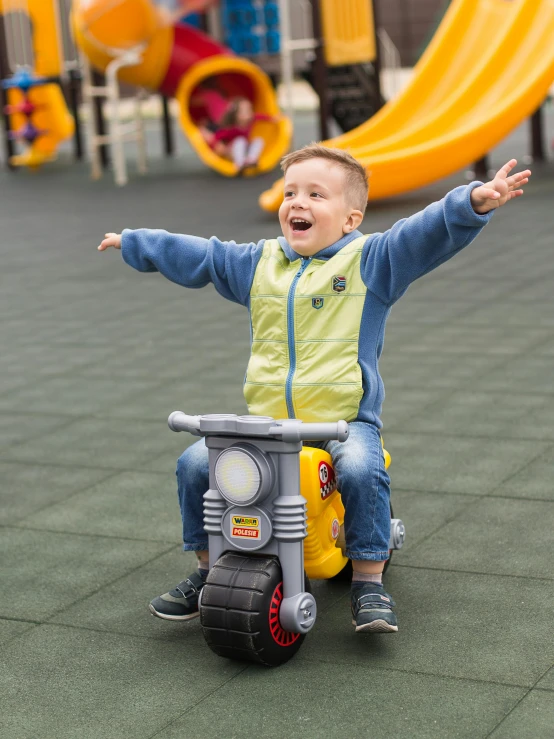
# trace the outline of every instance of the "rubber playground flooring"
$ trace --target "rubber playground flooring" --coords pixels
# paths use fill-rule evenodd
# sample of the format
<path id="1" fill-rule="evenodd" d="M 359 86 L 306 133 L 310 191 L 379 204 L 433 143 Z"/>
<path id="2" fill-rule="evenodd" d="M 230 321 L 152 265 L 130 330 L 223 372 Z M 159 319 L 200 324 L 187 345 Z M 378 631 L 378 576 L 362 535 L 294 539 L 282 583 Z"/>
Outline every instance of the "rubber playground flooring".
<path id="1" fill-rule="evenodd" d="M 95 249 L 104 231 L 151 226 L 244 241 L 278 234 L 277 222 L 257 208 L 256 197 L 273 179 L 227 181 L 205 170 L 180 141 L 180 157 L 168 162 L 159 156 L 159 134 L 153 122 L 151 172 L 118 190 L 108 176 L 100 183 L 90 183 L 85 165 L 72 165 L 69 154 L 39 173 L 0 171 L 1 326 L 0 373 L 0 642 L 0 736 L 12 739 L 231 737 L 401 737 L 550 739 L 554 734 L 554 569 L 553 565 L 554 475 L 554 273 L 553 240 L 554 167 L 552 161 L 537 165 L 525 197 L 499 212 L 472 247 L 413 285 L 391 313 L 381 367 L 387 391 L 384 410 L 385 442 L 392 455 L 393 504 L 408 528 L 405 547 L 395 554 L 385 584 L 398 603 L 399 635 L 355 635 L 350 622 L 348 585 L 315 582 L 320 617 L 296 658 L 274 670 L 217 658 L 205 645 L 197 622 L 174 625 L 149 616 L 147 602 L 188 575 L 193 559 L 180 551 L 180 525 L 174 479 L 175 458 L 193 438 L 167 430 L 169 412 L 245 412 L 241 388 L 250 339 L 246 311 L 220 298 L 211 287 L 187 291 L 156 275 L 134 273 L 115 252 L 99 254 Z M 465 181 L 462 174 L 427 189 L 369 207 L 363 230 L 383 230 Z M 526 153 L 526 126 L 492 153 L 494 166 Z M 298 119 L 298 145 L 315 138 L 313 118 L 305 114 Z"/>

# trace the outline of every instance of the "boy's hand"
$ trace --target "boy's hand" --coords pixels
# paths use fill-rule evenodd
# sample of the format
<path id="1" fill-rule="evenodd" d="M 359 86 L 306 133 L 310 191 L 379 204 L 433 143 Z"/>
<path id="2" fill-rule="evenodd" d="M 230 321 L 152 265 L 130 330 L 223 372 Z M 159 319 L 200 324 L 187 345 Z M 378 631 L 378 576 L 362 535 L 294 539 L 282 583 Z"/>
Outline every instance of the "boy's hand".
<path id="1" fill-rule="evenodd" d="M 513 158 L 499 170 L 492 181 L 488 182 L 483 185 L 473 189 L 470 197 L 472 206 L 476 213 L 481 214 L 485 214 L 492 210 L 502 206 L 512 199 L 523 195 L 523 190 L 520 188 L 527 183 L 531 173 L 529 169 L 511 176 L 508 175 L 518 162 Z"/>
<path id="2" fill-rule="evenodd" d="M 121 249 L 121 234 L 111 233 L 106 233 L 105 237 L 101 243 L 97 248 L 99 251 L 103 251 L 109 247 L 113 247 L 117 249 Z"/>

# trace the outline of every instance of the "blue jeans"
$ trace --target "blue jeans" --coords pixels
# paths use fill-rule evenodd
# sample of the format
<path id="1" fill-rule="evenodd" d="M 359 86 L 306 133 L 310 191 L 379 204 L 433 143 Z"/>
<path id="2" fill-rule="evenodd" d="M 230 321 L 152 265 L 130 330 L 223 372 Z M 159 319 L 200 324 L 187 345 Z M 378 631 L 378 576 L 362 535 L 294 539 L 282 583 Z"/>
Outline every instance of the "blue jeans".
<path id="1" fill-rule="evenodd" d="M 387 559 L 389 554 L 388 546 L 390 534 L 390 478 L 385 469 L 383 453 L 379 431 L 376 426 L 361 422 L 353 422 L 349 424 L 350 434 L 348 440 L 343 443 L 337 441 L 313 442 L 308 445 L 324 449 L 331 455 L 336 476 L 345 509 L 345 523 L 346 555 L 349 559 L 382 561 Z M 203 438 L 182 453 L 177 464 L 178 495 L 183 525 L 184 550 L 189 551 L 208 550 L 208 539 L 203 527 L 203 495 L 209 486 L 208 452 Z"/>

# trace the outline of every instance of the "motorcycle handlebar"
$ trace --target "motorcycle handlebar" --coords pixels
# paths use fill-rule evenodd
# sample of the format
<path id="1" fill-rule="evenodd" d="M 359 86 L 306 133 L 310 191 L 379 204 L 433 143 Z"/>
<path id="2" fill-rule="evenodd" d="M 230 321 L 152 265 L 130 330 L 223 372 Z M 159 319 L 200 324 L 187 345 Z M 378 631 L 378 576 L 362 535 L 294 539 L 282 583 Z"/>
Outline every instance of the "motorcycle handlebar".
<path id="1" fill-rule="evenodd" d="M 173 411 L 168 418 L 169 428 L 174 431 L 185 431 L 197 436 L 215 435 L 220 434 L 238 436 L 254 436 L 278 439 L 285 442 L 318 441 L 337 440 L 341 442 L 346 441 L 349 435 L 349 430 L 347 422 L 343 420 L 333 423 L 304 423 L 298 420 L 290 419 L 275 422 L 272 418 L 228 415 L 191 416 L 179 411 Z"/>
<path id="2" fill-rule="evenodd" d="M 173 411 L 168 418 L 168 426 L 173 431 L 186 431 L 195 434 L 199 431 L 200 423 L 200 416 L 191 416 L 186 414 L 181 411 Z"/>
<path id="3" fill-rule="evenodd" d="M 286 422 L 272 426 L 269 430 L 270 435 L 283 441 L 289 442 L 304 441 L 317 441 L 338 440 L 340 443 L 346 441 L 349 435 L 349 429 L 346 421 L 341 420 L 335 423 L 293 423 L 289 424 Z"/>

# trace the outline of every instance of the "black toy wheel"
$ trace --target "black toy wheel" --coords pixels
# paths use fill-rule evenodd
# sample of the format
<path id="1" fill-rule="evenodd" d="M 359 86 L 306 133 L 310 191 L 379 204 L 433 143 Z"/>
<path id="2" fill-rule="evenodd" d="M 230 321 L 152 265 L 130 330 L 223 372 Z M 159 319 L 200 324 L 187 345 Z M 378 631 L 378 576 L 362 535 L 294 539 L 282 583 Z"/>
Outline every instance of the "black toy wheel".
<path id="1" fill-rule="evenodd" d="M 331 578 L 330 579 L 334 581 L 351 581 L 353 572 L 352 561 L 348 560 L 343 569 Z M 383 571 L 383 575 L 385 574 L 390 564 L 393 554 L 394 549 L 389 550 L 389 556 L 385 563 Z M 392 520 L 394 517 L 392 504 L 390 504 L 390 514 Z"/>
<path id="2" fill-rule="evenodd" d="M 234 552 L 228 552 L 219 558 L 210 571 L 202 592 L 200 607 L 200 619 L 206 643 L 218 656 L 255 662 L 269 666 L 277 666 L 291 659 L 301 646 L 305 635 L 288 632 L 281 627 L 279 620 L 279 608 L 283 597 L 281 568 L 277 558 L 264 556 L 244 555 Z M 305 588 L 309 591 L 309 583 L 306 578 Z"/>

